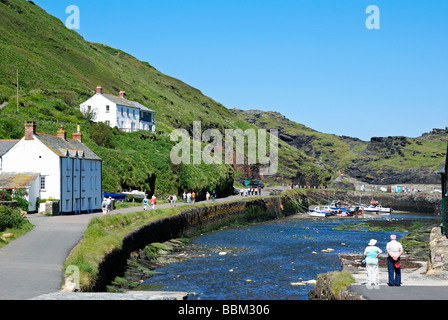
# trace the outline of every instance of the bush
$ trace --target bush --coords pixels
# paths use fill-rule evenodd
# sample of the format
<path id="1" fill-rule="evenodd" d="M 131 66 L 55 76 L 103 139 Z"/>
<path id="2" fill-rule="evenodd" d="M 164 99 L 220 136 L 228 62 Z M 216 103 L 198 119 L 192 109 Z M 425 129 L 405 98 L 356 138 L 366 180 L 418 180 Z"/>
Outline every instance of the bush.
<path id="1" fill-rule="evenodd" d="M 26 221 L 21 215 L 19 210 L 10 208 L 11 207 L 4 206 L 0 206 L 0 232 L 4 231 L 8 229 L 21 229 L 25 224 L 29 223 L 27 219 Z"/>

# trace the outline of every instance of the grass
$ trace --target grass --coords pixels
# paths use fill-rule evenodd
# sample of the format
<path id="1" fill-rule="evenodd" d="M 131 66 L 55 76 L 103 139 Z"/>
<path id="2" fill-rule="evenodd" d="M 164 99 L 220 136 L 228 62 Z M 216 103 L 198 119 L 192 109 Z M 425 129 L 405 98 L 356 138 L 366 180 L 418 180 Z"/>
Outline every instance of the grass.
<path id="1" fill-rule="evenodd" d="M 64 266 L 64 270 L 73 265 L 79 268 L 79 274 L 80 286 L 82 291 L 88 291 L 98 275 L 98 267 L 104 256 L 113 250 L 121 248 L 123 237 L 131 231 L 151 221 L 154 221 L 178 213 L 181 209 L 177 207 L 176 208 L 154 209 L 156 210 L 129 213 L 125 214 L 118 214 L 102 217 L 92 219 L 88 225 L 83 238 L 71 252 L 65 262 Z"/>
<path id="2" fill-rule="evenodd" d="M 341 290 L 344 290 L 352 284 L 356 282 L 352 274 L 348 272 L 347 272 L 336 271 L 332 273 L 331 278 L 331 289 L 332 293 L 336 298 Z"/>
<path id="3" fill-rule="evenodd" d="M 34 226 L 26 220 L 27 223 L 24 223 L 22 227 L 18 228 L 9 228 L 1 232 L 0 231 L 0 236 L 4 234 L 11 233 L 13 234 L 13 236 L 5 239 L 0 238 L 0 248 L 1 248 L 5 246 L 11 242 L 19 238 L 27 233 L 32 230 L 33 230 Z"/>

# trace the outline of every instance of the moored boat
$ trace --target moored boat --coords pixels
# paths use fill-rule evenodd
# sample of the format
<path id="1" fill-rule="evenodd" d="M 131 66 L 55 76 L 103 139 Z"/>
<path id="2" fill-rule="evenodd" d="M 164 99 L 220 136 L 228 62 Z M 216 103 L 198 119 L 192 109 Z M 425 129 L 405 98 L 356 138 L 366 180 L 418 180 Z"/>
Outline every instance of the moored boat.
<path id="1" fill-rule="evenodd" d="M 314 210 L 309 211 L 308 214 L 309 216 L 318 217 L 324 217 L 328 216 L 332 214 L 332 212 L 329 206 L 326 206 L 321 209 L 320 207 L 315 207 Z"/>
<path id="2" fill-rule="evenodd" d="M 130 190 L 132 191 L 122 192 L 122 194 L 125 194 L 127 199 L 144 199 L 145 195 L 146 196 L 145 192 L 136 190 Z"/>

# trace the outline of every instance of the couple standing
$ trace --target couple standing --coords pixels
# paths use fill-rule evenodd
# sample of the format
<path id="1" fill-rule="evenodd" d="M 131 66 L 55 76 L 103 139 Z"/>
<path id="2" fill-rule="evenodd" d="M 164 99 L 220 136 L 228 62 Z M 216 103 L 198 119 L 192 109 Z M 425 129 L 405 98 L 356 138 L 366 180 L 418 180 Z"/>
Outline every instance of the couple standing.
<path id="1" fill-rule="evenodd" d="M 391 241 L 387 243 L 386 247 L 386 251 L 388 255 L 387 259 L 388 273 L 388 286 L 401 286 L 401 274 L 400 257 L 403 253 L 403 249 L 401 244 L 396 240 L 396 236 L 397 235 L 393 234 L 389 237 Z M 367 284 L 370 285 L 370 284 L 377 285 L 379 284 L 378 277 L 379 273 L 378 256 L 382 253 L 381 249 L 375 246 L 377 241 L 375 239 L 371 239 L 369 243 L 364 252 L 365 259 L 366 263 L 367 277 Z"/>

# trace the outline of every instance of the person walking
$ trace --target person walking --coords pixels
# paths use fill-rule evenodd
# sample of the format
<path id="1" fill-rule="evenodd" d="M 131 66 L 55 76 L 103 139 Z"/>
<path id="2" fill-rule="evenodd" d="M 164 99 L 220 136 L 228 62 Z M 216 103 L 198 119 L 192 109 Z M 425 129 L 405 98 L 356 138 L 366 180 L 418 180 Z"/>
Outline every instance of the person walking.
<path id="1" fill-rule="evenodd" d="M 216 197 L 216 193 L 217 192 L 213 191 L 212 196 L 212 202 L 214 202 Z"/>
<path id="2" fill-rule="evenodd" d="M 184 190 L 183 197 L 183 202 L 186 203 L 187 201 L 187 195 L 185 191 Z"/>
<path id="3" fill-rule="evenodd" d="M 208 202 L 210 198 L 210 194 L 207 190 L 206 195 L 206 201 Z"/>
<path id="4" fill-rule="evenodd" d="M 372 285 L 377 286 L 379 283 L 379 264 L 378 257 L 382 252 L 382 250 L 376 246 L 377 240 L 371 239 L 364 251 L 363 255 L 364 255 L 366 263 L 367 279 L 367 285 Z"/>
<path id="5" fill-rule="evenodd" d="M 393 234 L 389 237 L 391 241 L 387 243 L 386 247 L 386 251 L 388 254 L 387 262 L 388 266 L 388 286 L 401 286 L 401 269 L 400 258 L 404 251 L 401 243 L 396 240 L 396 236 L 397 235 Z"/>
<path id="6" fill-rule="evenodd" d="M 175 195 L 174 193 L 172 197 L 174 198 L 172 198 L 173 206 L 174 207 L 176 207 L 176 203 L 177 199 L 176 193 Z"/>
<path id="7" fill-rule="evenodd" d="M 190 203 L 191 203 L 191 192 L 188 192 L 187 195 L 187 202 Z"/>
<path id="8" fill-rule="evenodd" d="M 104 197 L 102 204 L 102 209 L 103 215 L 104 217 L 107 213 L 107 199 Z"/>
<path id="9" fill-rule="evenodd" d="M 107 200 L 107 215 L 110 215 L 112 202 L 111 198 L 110 196 Z"/>
<path id="10" fill-rule="evenodd" d="M 194 204 L 196 199 L 196 195 L 194 191 L 193 191 L 191 195 L 191 199 L 193 204 Z"/>
<path id="11" fill-rule="evenodd" d="M 145 195 L 143 202 L 144 211 L 146 211 L 148 207 L 148 200 Z"/>
<path id="12" fill-rule="evenodd" d="M 152 209 L 155 209 L 156 201 L 156 197 L 157 196 L 153 195 L 150 201 L 151 205 L 152 205 Z"/>

